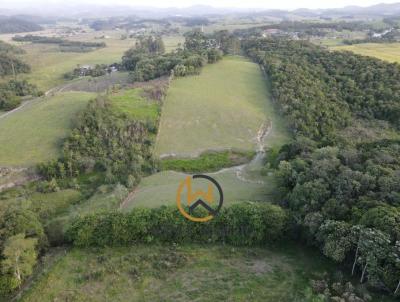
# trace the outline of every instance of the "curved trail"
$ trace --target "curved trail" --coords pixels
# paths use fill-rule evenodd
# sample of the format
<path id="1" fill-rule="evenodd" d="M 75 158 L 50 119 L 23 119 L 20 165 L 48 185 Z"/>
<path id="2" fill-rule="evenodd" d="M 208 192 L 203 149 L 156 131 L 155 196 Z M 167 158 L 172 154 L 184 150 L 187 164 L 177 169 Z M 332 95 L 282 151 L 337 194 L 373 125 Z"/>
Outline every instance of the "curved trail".
<path id="1" fill-rule="evenodd" d="M 216 172 L 210 173 L 208 174 L 218 174 L 230 171 L 234 171 L 238 180 L 249 183 L 259 184 L 263 184 L 266 182 L 259 180 L 260 181 L 250 179 L 245 177 L 245 169 L 261 160 L 265 157 L 265 147 L 263 142 L 267 136 L 271 133 L 272 129 L 272 122 L 270 122 L 269 125 L 267 123 L 263 123 L 260 128 L 256 137 L 257 143 L 257 148 L 255 157 L 248 163 L 243 165 L 226 168 L 220 170 Z"/>

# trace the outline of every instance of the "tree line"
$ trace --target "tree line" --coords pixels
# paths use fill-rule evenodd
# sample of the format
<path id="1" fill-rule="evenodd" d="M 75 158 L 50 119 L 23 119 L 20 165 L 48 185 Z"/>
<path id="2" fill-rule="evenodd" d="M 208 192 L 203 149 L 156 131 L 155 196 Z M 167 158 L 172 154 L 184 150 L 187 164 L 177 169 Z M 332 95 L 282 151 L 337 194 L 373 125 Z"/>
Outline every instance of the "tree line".
<path id="1" fill-rule="evenodd" d="M 264 68 L 271 82 L 273 97 L 280 110 L 287 118 L 294 136 L 294 141 L 284 146 L 269 159 L 270 167 L 275 168 L 283 194 L 281 204 L 291 212 L 292 232 L 305 241 L 321 249 L 324 255 L 339 263 L 348 264 L 353 275 L 358 274 L 361 283 L 367 282 L 372 287 L 394 293 L 399 292 L 400 272 L 399 262 L 400 228 L 400 139 L 386 133 L 398 133 L 400 117 L 400 66 L 375 59 L 346 52 L 332 52 L 304 41 L 293 41 L 281 39 L 249 39 L 243 44 L 247 54 Z M 359 137 L 356 121 L 361 121 L 365 128 L 363 138 Z M 382 123 L 386 125 L 382 131 Z"/>
<path id="2" fill-rule="evenodd" d="M 172 70 L 175 76 L 184 76 L 198 74 L 203 66 L 209 63 L 214 63 L 220 60 L 224 54 L 229 51 L 229 39 L 223 39 L 217 40 L 215 36 L 208 36 L 198 30 L 194 30 L 185 34 L 185 42 L 183 48 L 179 48 L 173 52 L 165 53 L 165 48 L 161 37 L 146 36 L 139 38 L 135 46 L 127 51 L 122 58 L 122 67 L 126 70 L 130 71 L 134 81 L 145 81 L 170 74 Z"/>
<path id="3" fill-rule="evenodd" d="M 12 39 L 17 42 L 28 42 L 40 44 L 55 44 L 59 45 L 60 51 L 63 52 L 88 52 L 97 49 L 106 47 L 106 43 L 102 42 L 75 41 L 68 40 L 58 37 L 52 37 L 32 35 L 27 35 L 23 36 L 16 35 Z"/>
<path id="4" fill-rule="evenodd" d="M 36 87 L 25 80 L 20 80 L 16 77 L 22 73 L 29 73 L 31 70 L 30 66 L 21 60 L 18 56 L 24 53 L 22 49 L 7 43 L 0 41 L 0 77 L 12 76 L 13 79 L 0 83 L 0 110 L 10 110 L 15 108 L 21 104 L 21 97 L 31 95 L 37 96 L 41 94 Z"/>

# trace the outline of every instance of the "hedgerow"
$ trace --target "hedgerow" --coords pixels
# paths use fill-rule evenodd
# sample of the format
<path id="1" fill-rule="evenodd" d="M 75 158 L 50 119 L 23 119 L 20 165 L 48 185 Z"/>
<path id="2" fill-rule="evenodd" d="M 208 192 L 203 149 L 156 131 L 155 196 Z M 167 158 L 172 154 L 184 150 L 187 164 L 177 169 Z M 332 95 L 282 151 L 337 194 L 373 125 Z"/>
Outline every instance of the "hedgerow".
<path id="1" fill-rule="evenodd" d="M 67 228 L 66 235 L 67 240 L 76 246 L 84 247 L 91 246 L 125 246 L 139 243 L 160 242 L 189 243 L 225 243 L 238 246 L 250 246 L 267 244 L 277 240 L 282 237 L 286 226 L 287 216 L 285 211 L 278 206 L 267 203 L 252 203 L 248 202 L 233 205 L 223 209 L 214 219 L 204 223 L 193 222 L 183 217 L 176 207 L 163 207 L 151 209 L 147 208 L 137 208 L 128 213 L 114 212 L 92 214 L 78 218 Z"/>

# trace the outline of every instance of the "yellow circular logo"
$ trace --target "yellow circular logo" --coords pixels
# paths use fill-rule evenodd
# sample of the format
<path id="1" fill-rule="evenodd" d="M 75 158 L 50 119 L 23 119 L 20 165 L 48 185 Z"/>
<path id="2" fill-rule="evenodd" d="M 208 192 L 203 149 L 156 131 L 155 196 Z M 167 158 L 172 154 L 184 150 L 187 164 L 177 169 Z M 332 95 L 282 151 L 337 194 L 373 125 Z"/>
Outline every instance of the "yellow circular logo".
<path id="1" fill-rule="evenodd" d="M 187 176 L 180 184 L 177 190 L 176 200 L 178 208 L 181 214 L 188 219 L 195 222 L 205 222 L 210 220 L 214 218 L 218 213 L 222 207 L 223 203 L 223 194 L 222 189 L 218 182 L 213 178 L 207 175 L 198 174 L 191 176 Z M 192 179 L 205 179 L 209 182 L 207 191 L 205 192 L 200 190 L 193 192 L 192 187 Z M 197 217 L 193 216 L 194 210 L 201 207 L 207 211 L 208 215 L 203 217 Z M 185 188 L 186 190 L 186 199 L 188 207 L 188 212 L 182 205 L 182 196 Z M 219 197 L 218 204 L 214 205 L 212 204 L 215 203 L 214 197 L 214 187 L 218 189 Z"/>

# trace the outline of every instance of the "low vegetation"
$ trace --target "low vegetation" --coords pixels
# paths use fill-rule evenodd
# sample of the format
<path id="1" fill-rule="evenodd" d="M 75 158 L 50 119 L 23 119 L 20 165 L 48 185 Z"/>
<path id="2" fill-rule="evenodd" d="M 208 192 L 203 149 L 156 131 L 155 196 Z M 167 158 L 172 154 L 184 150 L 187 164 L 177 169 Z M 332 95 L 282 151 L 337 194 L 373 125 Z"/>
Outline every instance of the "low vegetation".
<path id="1" fill-rule="evenodd" d="M 94 97 L 94 94 L 78 92 L 69 92 L 50 97 L 39 98 L 28 103 L 22 108 L 10 115 L 0 119 L 0 126 L 2 130 L 0 133 L 0 166 L 31 166 L 50 159 L 59 156 L 61 140 L 68 136 L 75 116 L 84 109 L 88 101 Z"/>
<path id="2" fill-rule="evenodd" d="M 229 167 L 236 166 L 247 163 L 255 156 L 255 152 L 226 151 L 225 151 L 221 152 L 207 152 L 202 154 L 198 157 L 194 158 L 184 158 L 174 159 L 176 158 L 163 159 L 161 162 L 161 169 L 195 173 L 196 172 L 212 172 L 220 169 Z"/>
<path id="3" fill-rule="evenodd" d="M 225 57 L 221 62 L 205 67 L 199 76 L 180 78 L 172 82 L 166 98 L 160 125 L 160 132 L 157 140 L 156 153 L 163 156 L 174 155 L 179 157 L 196 156 L 207 150 L 235 149 L 252 151 L 256 149 L 258 130 L 268 120 L 272 121 L 271 145 L 283 142 L 287 139 L 284 123 L 275 116 L 274 108 L 270 102 L 266 101 L 269 97 L 267 88 L 263 79 L 262 74 L 257 65 L 240 57 Z"/>
<path id="4" fill-rule="evenodd" d="M 332 270 L 318 255 L 305 254 L 303 248 L 292 246 L 281 248 L 242 248 L 217 245 L 185 245 L 136 245 L 132 247 L 72 249 L 64 256 L 59 258 L 44 274 L 23 297 L 22 301 L 37 302 L 50 302 L 56 297 L 60 299 L 82 301 L 174 301 L 178 302 L 191 301 L 214 301 L 221 300 L 244 301 L 280 301 L 284 302 L 301 301 L 317 301 L 317 295 L 312 294 L 310 280 Z M 333 279 L 338 282 L 343 279 L 337 277 Z"/>

